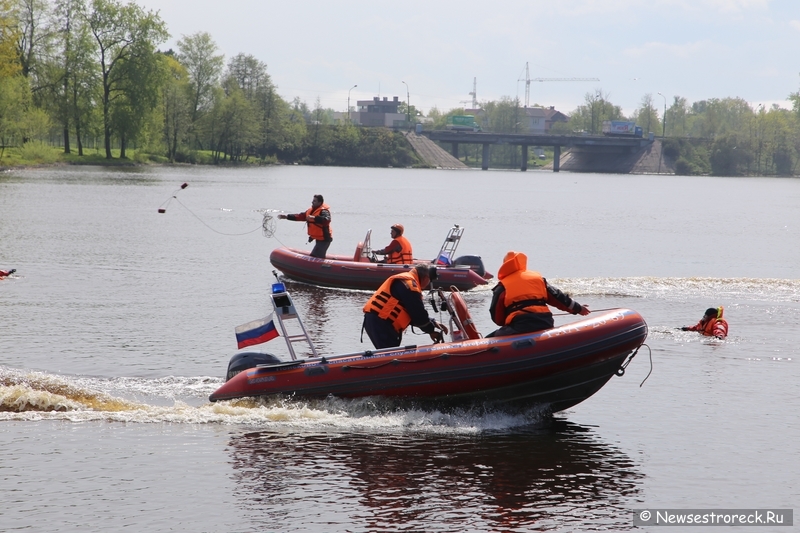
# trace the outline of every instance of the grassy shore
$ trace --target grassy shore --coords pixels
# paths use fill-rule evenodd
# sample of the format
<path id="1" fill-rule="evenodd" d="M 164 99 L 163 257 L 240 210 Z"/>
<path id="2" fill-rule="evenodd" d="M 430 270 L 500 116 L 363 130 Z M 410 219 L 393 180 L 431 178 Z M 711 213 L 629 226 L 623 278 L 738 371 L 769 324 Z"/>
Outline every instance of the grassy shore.
<path id="1" fill-rule="evenodd" d="M 20 147 L 8 147 L 3 149 L 0 158 L 0 169 L 21 168 L 63 164 L 70 165 L 129 166 L 155 164 L 169 164 L 169 160 L 165 157 L 144 152 L 133 149 L 126 149 L 126 158 L 120 158 L 120 151 L 112 148 L 112 159 L 106 158 L 105 149 L 99 148 L 84 149 L 84 155 L 78 155 L 77 150 L 73 148 L 70 154 L 65 154 L 63 147 L 55 147 L 42 143 L 32 142 Z M 210 151 L 198 151 L 192 153 L 194 163 L 202 165 L 213 164 L 213 159 Z M 251 159 L 245 162 L 238 162 L 237 165 L 253 165 L 266 164 L 258 159 Z M 275 163 L 273 159 L 266 163 Z"/>

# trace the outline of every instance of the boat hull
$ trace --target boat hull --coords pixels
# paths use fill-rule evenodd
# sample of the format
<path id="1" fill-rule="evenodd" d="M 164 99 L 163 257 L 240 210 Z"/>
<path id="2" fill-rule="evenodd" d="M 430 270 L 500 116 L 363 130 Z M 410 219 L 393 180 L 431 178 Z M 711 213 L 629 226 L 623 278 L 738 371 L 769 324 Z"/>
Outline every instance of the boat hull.
<path id="1" fill-rule="evenodd" d="M 413 265 L 403 265 L 363 262 L 358 262 L 343 256 L 330 255 L 324 259 L 311 257 L 308 252 L 284 247 L 280 247 L 272 251 L 270 258 L 272 265 L 283 273 L 285 277 L 298 281 L 329 287 L 368 290 L 377 290 L 388 277 L 408 270 Z M 452 285 L 462 292 L 489 283 L 486 279 L 467 266 L 453 267 L 437 267 L 438 280 L 433 283 L 433 288 L 449 289 Z"/>
<path id="2" fill-rule="evenodd" d="M 408 400 L 458 404 L 481 402 L 508 404 L 545 405 L 554 412 L 574 406 L 597 392 L 622 366 L 627 358 L 641 346 L 647 335 L 647 324 L 636 311 L 621 309 L 552 329 L 530 334 L 354 353 L 308 360 L 291 367 L 271 368 L 267 366 L 244 371 L 232 378 L 209 397 L 211 401 L 257 396 L 288 394 L 300 397 L 321 398 L 330 395 L 347 398 L 378 396 Z"/>

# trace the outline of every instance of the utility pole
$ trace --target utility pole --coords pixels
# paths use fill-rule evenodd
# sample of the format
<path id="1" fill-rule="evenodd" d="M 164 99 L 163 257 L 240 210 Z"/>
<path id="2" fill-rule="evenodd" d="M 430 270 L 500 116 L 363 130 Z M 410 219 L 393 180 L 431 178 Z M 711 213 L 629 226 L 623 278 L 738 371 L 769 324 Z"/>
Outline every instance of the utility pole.
<path id="1" fill-rule="evenodd" d="M 352 89 L 357 87 L 357 84 L 356 84 L 348 90 L 347 110 L 347 116 L 348 124 L 350 124 L 350 91 L 352 91 Z"/>
<path id="2" fill-rule="evenodd" d="M 406 85 L 407 91 L 407 124 L 410 128 L 410 94 L 408 85 L 406 82 L 402 81 L 403 84 Z"/>
<path id="3" fill-rule="evenodd" d="M 658 92 L 657 94 L 662 96 L 664 100 L 664 113 L 662 121 L 662 138 L 666 137 L 665 136 L 666 120 L 666 109 L 667 111 L 666 103 L 666 99 L 664 95 L 662 93 Z"/>
<path id="4" fill-rule="evenodd" d="M 474 77 L 473 82 L 473 91 L 468 94 L 472 96 L 472 109 L 477 109 L 476 82 L 476 77 Z"/>

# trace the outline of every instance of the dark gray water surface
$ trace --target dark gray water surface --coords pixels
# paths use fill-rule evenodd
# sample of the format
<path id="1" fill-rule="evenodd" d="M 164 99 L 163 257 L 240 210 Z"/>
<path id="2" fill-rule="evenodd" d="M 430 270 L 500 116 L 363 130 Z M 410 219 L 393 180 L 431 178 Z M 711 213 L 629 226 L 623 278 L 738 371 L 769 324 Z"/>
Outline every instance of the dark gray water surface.
<path id="1" fill-rule="evenodd" d="M 311 531 L 621 531 L 633 529 L 632 508 L 795 508 L 800 501 L 797 348 L 800 331 L 800 180 L 460 171 L 286 167 L 239 170 L 188 168 L 143 169 L 55 168 L 0 173 L 0 269 L 17 268 L 17 274 L 0 282 L 0 531 Z M 271 239 L 261 234 L 262 214 L 305 211 L 314 193 L 323 193 L 333 212 L 333 253 L 350 254 L 370 227 L 376 248 L 389 243 L 389 225 L 402 223 L 418 257 L 433 258 L 453 223 L 466 228 L 458 254 L 479 254 L 493 273 L 509 248 L 528 253 L 530 266 L 592 309 L 627 307 L 639 311 L 649 323 L 652 373 L 648 350 L 640 351 L 622 378 L 614 378 L 591 399 L 551 418 L 538 412 L 400 410 L 378 400 L 306 402 L 283 400 L 208 403 L 207 396 L 221 383 L 229 357 L 236 351 L 233 327 L 268 314 L 267 290 L 274 279 L 268 257 L 275 246 L 305 247 L 304 225 L 280 220 Z M 287 284 L 321 354 L 360 350 L 361 308 L 369 293 Z M 714 342 L 674 328 L 697 321 L 706 307 L 725 305 L 731 337 Z M 489 332 L 489 288 L 464 294 L 480 332 Z M 283 357 L 287 348 L 278 338 L 263 347 Z"/>

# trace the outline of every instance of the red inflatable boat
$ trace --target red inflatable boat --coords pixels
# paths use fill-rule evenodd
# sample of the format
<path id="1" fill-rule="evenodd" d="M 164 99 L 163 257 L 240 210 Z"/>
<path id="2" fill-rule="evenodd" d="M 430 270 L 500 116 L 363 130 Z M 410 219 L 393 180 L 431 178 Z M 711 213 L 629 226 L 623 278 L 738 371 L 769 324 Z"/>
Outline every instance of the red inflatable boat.
<path id="1" fill-rule="evenodd" d="M 321 398 L 331 395 L 347 398 L 376 396 L 450 403 L 481 402 L 509 404 L 540 404 L 555 412 L 574 406 L 594 394 L 615 374 L 622 375 L 626 366 L 644 342 L 649 329 L 639 313 L 626 309 L 613 310 L 549 330 L 507 337 L 481 338 L 470 322 L 468 312 L 458 292 L 453 291 L 445 308 L 451 312 L 451 342 L 422 346 L 410 346 L 319 357 L 311 347 L 315 357 L 282 362 L 270 354 L 238 353 L 229 366 L 228 381 L 210 396 L 211 401 L 284 394 L 300 397 Z"/>
<path id="2" fill-rule="evenodd" d="M 281 271 L 286 278 L 322 286 L 351 289 L 376 290 L 390 276 L 408 270 L 412 265 L 378 263 L 370 248 L 370 230 L 363 241 L 358 244 L 353 255 L 349 256 L 337 255 L 329 255 L 324 259 L 311 257 L 309 251 L 280 247 L 271 252 L 270 261 L 274 267 Z M 448 288 L 453 286 L 462 291 L 469 290 L 482 285 L 486 285 L 493 275 L 485 271 L 481 258 L 477 256 L 467 256 L 455 257 L 455 252 L 464 228 L 455 225 L 449 232 L 441 248 L 436 260 L 414 260 L 415 263 L 428 263 L 437 265 L 438 280 L 433 283 L 433 288 Z"/>

